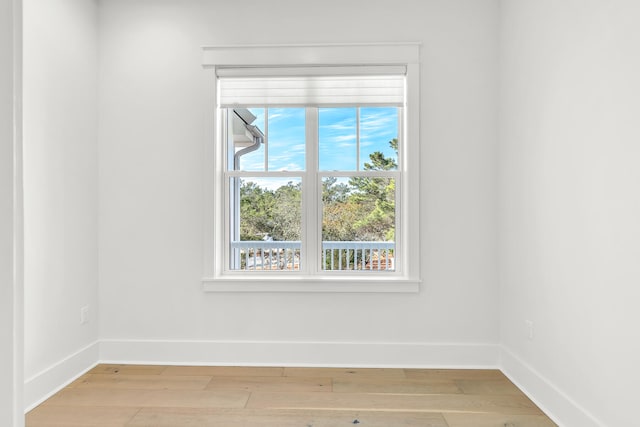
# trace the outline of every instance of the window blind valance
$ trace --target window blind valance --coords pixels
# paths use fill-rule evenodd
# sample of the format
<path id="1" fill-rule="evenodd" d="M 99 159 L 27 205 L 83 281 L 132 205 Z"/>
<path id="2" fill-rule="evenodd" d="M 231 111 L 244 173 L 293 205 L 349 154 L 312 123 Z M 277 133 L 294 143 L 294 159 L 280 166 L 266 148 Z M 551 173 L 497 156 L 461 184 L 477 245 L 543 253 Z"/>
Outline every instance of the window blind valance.
<path id="1" fill-rule="evenodd" d="M 217 68 L 219 102 L 220 108 L 269 106 L 273 107 L 312 106 L 351 106 L 360 105 L 383 106 L 403 106 L 405 101 L 405 84 L 406 66 L 356 66 L 350 67 L 339 66 L 335 67 L 314 67 L 286 68 L 282 67 L 262 68 Z"/>

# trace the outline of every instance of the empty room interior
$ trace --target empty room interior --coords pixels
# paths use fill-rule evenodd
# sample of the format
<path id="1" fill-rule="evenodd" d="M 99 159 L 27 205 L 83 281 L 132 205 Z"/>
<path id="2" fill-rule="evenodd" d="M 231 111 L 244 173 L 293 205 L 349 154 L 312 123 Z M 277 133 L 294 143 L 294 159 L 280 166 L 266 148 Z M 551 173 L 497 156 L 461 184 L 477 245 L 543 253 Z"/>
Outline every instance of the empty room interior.
<path id="1" fill-rule="evenodd" d="M 0 425 L 24 426 L 24 415 L 91 370 L 197 367 L 281 369 L 292 378 L 300 368 L 398 369 L 428 375 L 426 369 L 500 372 L 560 427 L 637 426 L 640 347 L 640 50 L 640 3 L 629 0 L 243 0 L 1 0 L 1 174 L 2 295 Z M 387 109 L 367 103 L 353 110 L 355 136 L 342 138 L 363 161 L 352 170 L 311 169 L 324 161 L 348 156 L 337 143 L 323 151 L 323 129 L 341 129 L 345 122 L 322 122 L 332 113 L 350 112 L 339 102 L 305 101 L 306 143 L 302 169 L 276 165 L 281 100 L 251 111 L 226 100 L 226 82 L 267 71 L 285 79 L 302 67 L 315 83 L 326 72 L 372 81 L 381 73 L 399 75 L 402 89 Z M 378 214 L 392 205 L 394 220 L 384 232 L 387 246 L 369 249 L 352 236 L 354 262 L 325 260 L 327 241 L 317 222 L 330 211 L 320 189 L 333 184 L 347 192 L 365 179 L 386 179 L 394 204 L 375 203 Z M 240 238 L 241 189 L 233 184 L 254 177 L 302 189 L 301 236 L 256 239 L 262 250 L 233 247 Z M 367 134 L 376 112 L 390 112 L 397 159 L 384 170 L 367 163 Z M 223 155 L 250 145 L 233 145 L 237 122 L 248 139 L 264 149 L 264 168 L 248 172 Z M 264 251 L 287 239 L 290 249 L 269 249 L 269 253 L 294 254 L 268 272 Z M 457 426 L 454 415 L 443 424 L 398 419 L 398 425 Z M 364 227 L 362 216 L 346 228 Z"/>

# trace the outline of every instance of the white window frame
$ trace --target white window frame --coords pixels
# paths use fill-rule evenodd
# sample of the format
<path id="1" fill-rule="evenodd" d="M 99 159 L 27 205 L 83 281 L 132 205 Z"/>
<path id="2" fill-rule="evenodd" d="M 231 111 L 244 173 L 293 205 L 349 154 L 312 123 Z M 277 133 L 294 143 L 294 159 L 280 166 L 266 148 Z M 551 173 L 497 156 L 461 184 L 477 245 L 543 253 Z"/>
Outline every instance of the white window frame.
<path id="1" fill-rule="evenodd" d="M 359 292 L 412 293 L 419 292 L 421 280 L 420 207 L 420 182 L 419 43 L 385 43 L 379 44 L 265 45 L 231 46 L 203 46 L 203 67 L 213 72 L 210 81 L 209 97 L 213 125 L 208 129 L 204 153 L 205 180 L 204 185 L 204 257 L 203 290 L 209 292 Z M 398 211 L 399 235 L 396 243 L 401 256 L 397 274 L 325 274 L 316 271 L 311 274 L 269 272 L 264 274 L 234 271 L 231 275 L 223 262 L 228 258 L 223 255 L 227 249 L 225 245 L 225 214 L 224 146 L 223 128 L 219 109 L 215 70 L 222 67 L 368 66 L 366 65 L 406 65 L 406 98 L 401 119 L 404 123 L 399 162 L 403 165 L 401 172 L 400 207 Z"/>

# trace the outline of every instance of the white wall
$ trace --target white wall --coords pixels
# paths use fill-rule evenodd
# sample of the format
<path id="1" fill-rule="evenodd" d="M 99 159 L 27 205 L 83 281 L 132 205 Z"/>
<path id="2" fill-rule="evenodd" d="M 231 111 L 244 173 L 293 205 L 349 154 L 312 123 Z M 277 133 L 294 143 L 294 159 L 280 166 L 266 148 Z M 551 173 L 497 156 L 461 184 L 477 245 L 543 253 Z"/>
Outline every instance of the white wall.
<path id="1" fill-rule="evenodd" d="M 97 360 L 98 320 L 97 210 L 98 206 L 97 125 L 97 4 L 91 0 L 26 0 L 24 4 L 24 127 L 25 232 L 25 397 L 27 406 L 32 405 L 53 389 Z M 80 325 L 80 308 L 90 306 L 90 323 Z"/>
<path id="2" fill-rule="evenodd" d="M 0 425 L 14 427 L 24 426 L 24 418 L 22 414 L 22 319 L 22 230 L 21 125 L 20 121 L 21 87 L 20 77 L 21 47 L 21 2 L 10 0 L 0 0 Z"/>
<path id="3" fill-rule="evenodd" d="M 497 67 L 497 0 L 418 1 L 402 0 L 392 3 L 379 0 L 309 2 L 250 0 L 240 4 L 230 1 L 110 0 L 100 3 L 100 303 L 103 358 L 114 359 L 223 363 L 448 364 L 497 364 L 498 300 L 496 255 Z M 286 294 L 204 294 L 201 289 L 203 234 L 203 151 L 212 123 L 211 74 L 201 69 L 201 45 L 369 42 L 374 41 L 422 41 L 422 226 L 424 286 L 420 295 Z M 379 351 L 364 361 L 355 348 L 372 342 Z M 249 351 L 236 342 L 248 342 Z"/>
<path id="4" fill-rule="evenodd" d="M 500 210 L 501 339 L 505 349 L 503 367 L 565 426 L 617 426 L 637 424 L 637 385 L 640 378 L 639 302 L 640 298 L 640 204 L 640 126 L 640 56 L 640 3 L 632 1 L 597 1 L 516 0 L 503 2 L 502 15 Z M 534 321 L 534 337 L 529 341 L 524 320 Z"/>

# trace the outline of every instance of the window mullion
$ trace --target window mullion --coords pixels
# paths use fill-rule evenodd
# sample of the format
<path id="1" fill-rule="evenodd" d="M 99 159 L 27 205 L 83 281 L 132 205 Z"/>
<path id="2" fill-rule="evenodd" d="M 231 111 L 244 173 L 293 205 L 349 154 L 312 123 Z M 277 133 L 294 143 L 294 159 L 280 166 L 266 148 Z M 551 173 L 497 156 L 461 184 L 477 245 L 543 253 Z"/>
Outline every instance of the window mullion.
<path id="1" fill-rule="evenodd" d="M 314 107 L 308 107 L 305 109 L 306 115 L 306 171 L 303 186 L 304 190 L 303 195 L 303 210 L 304 214 L 303 225 L 304 270 L 309 274 L 316 274 L 319 270 L 319 264 L 321 232 L 321 216 L 319 200 L 318 147 L 318 109 Z"/>
<path id="2" fill-rule="evenodd" d="M 269 161 L 269 108 L 265 107 L 264 110 L 264 128 L 265 126 L 264 133 L 265 137 L 263 143 L 265 152 L 264 159 L 264 170 L 269 171 L 268 167 Z"/>
<path id="3" fill-rule="evenodd" d="M 356 108 L 356 171 L 360 171 L 360 116 L 360 107 Z"/>

